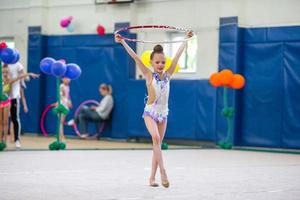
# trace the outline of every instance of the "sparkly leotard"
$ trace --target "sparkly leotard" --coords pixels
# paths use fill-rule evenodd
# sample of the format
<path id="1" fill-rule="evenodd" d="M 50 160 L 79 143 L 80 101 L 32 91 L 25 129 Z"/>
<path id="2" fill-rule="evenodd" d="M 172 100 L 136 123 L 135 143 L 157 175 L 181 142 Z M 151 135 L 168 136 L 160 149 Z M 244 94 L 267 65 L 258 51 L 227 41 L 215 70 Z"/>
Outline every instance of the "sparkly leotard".
<path id="1" fill-rule="evenodd" d="M 154 88 L 155 94 L 155 101 L 151 104 L 146 104 L 145 108 L 144 109 L 143 117 L 145 116 L 149 116 L 154 120 L 159 123 L 166 121 L 168 114 L 169 111 L 168 106 L 169 93 L 170 87 L 170 83 L 168 75 L 165 73 L 163 77 L 162 81 L 157 73 L 153 73 L 153 78 L 151 83 L 150 83 L 153 88 Z"/>
<path id="2" fill-rule="evenodd" d="M 11 100 L 9 97 L 7 100 L 3 101 L 0 102 L 0 108 L 3 108 L 9 106 L 11 104 Z M 7 95 L 9 94 L 10 90 L 11 89 L 10 84 L 6 84 L 4 85 L 3 83 L 3 93 Z"/>

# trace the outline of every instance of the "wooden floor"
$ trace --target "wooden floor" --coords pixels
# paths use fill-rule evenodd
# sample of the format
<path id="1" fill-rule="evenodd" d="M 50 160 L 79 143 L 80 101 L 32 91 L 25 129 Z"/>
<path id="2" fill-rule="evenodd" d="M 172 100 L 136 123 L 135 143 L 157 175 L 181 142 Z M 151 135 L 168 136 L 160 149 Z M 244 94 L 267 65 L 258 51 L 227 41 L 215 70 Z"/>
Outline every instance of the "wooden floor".
<path id="1" fill-rule="evenodd" d="M 89 140 L 74 138 L 67 138 L 66 141 L 67 148 L 66 149 L 97 149 L 152 149 L 152 144 L 150 143 L 143 143 L 129 142 L 117 140 L 109 140 L 105 139 L 103 140 Z M 47 150 L 48 146 L 51 142 L 55 141 L 55 137 L 49 137 L 29 135 L 23 135 L 25 136 L 21 136 L 21 146 L 22 144 L 21 150 Z M 194 148 L 189 146 L 179 145 L 169 145 L 170 150 L 171 149 L 186 148 Z M 7 141 L 8 148 L 5 150 L 15 150 L 16 148 L 14 143 L 10 141 Z"/>

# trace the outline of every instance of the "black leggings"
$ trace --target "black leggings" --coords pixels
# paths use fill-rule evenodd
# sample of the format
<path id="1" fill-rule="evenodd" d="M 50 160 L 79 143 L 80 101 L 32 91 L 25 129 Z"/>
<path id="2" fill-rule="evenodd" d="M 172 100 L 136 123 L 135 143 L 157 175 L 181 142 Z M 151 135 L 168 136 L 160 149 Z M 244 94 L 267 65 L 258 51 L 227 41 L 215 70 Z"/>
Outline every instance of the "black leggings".
<path id="1" fill-rule="evenodd" d="M 11 103 L 10 114 L 11 119 L 13 123 L 14 135 L 14 137 L 15 141 L 19 140 L 21 127 L 20 119 L 19 115 L 20 109 L 20 103 L 19 99 L 11 99 Z"/>

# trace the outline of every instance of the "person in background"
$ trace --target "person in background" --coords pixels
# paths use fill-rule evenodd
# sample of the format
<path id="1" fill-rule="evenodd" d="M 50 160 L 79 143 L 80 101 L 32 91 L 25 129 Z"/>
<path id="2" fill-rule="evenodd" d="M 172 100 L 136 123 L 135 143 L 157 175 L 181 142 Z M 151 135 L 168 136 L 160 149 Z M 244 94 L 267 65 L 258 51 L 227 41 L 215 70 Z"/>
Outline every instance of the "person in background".
<path id="1" fill-rule="evenodd" d="M 16 148 L 21 148 L 20 137 L 21 128 L 20 115 L 20 107 L 21 89 L 21 85 L 20 80 L 23 80 L 21 79 L 18 80 L 11 85 L 10 95 L 9 96 L 11 100 L 10 115 L 11 120 L 13 124 L 14 136 L 14 140 Z M 15 79 L 19 77 L 21 77 L 25 74 L 23 65 L 20 62 L 16 62 L 18 63 L 8 65 L 9 78 L 11 79 Z M 36 78 L 39 76 L 36 74 L 30 73 L 32 78 Z M 23 77 L 24 78 L 27 76 Z"/>
<path id="2" fill-rule="evenodd" d="M 2 101 L 0 104 L 0 137 L 2 142 L 6 143 L 6 139 L 8 131 L 9 119 L 8 121 L 9 115 L 9 110 L 11 106 L 12 100 L 10 97 L 5 101 Z M 13 84 L 20 81 L 20 80 L 30 76 L 33 78 L 37 78 L 39 75 L 31 73 L 24 73 L 21 75 L 14 78 L 10 78 L 9 73 L 9 68 L 7 64 L 4 64 L 2 70 L 3 84 L 2 82 L 3 88 L 3 93 L 7 95 L 11 93 Z"/>
<path id="3" fill-rule="evenodd" d="M 109 119 L 114 103 L 112 95 L 112 88 L 110 85 L 106 84 L 101 84 L 99 87 L 99 92 L 102 97 L 103 95 L 103 97 L 98 106 L 93 106 L 87 107 L 89 106 L 83 106 L 78 115 L 75 119 L 68 122 L 68 125 L 73 125 L 74 123 L 79 124 L 81 132 L 82 137 L 87 137 L 88 135 L 88 122 L 92 121 L 93 122 L 101 122 L 101 121 Z"/>

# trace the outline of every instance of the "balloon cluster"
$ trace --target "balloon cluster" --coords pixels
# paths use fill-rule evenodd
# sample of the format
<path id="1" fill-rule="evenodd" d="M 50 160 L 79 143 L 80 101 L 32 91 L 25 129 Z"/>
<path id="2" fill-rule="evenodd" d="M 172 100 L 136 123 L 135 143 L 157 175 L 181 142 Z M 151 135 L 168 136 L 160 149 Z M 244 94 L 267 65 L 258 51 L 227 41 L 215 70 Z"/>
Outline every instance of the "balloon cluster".
<path id="1" fill-rule="evenodd" d="M 0 59 L 3 63 L 8 64 L 14 64 L 18 62 L 20 58 L 20 54 L 19 54 L 18 50 L 7 47 L 7 44 L 5 42 L 1 42 L 0 45 Z"/>
<path id="2" fill-rule="evenodd" d="M 218 73 L 213 73 L 210 77 L 209 81 L 212 86 L 217 87 L 223 86 L 223 100 L 224 108 L 223 108 L 221 113 L 227 120 L 227 130 L 228 130 L 227 134 L 226 139 L 219 142 L 218 143 L 219 146 L 224 149 L 232 149 L 233 144 L 232 143 L 232 134 L 233 128 L 232 126 L 233 122 L 233 118 L 235 111 L 233 107 L 228 106 L 228 101 L 227 88 L 238 89 L 240 89 L 244 87 L 245 83 L 245 79 L 242 75 L 238 74 L 233 74 L 233 72 L 232 71 L 228 69 L 224 69 Z"/>
<path id="3" fill-rule="evenodd" d="M 0 151 L 3 151 L 7 146 L 5 142 L 0 142 Z"/>
<path id="4" fill-rule="evenodd" d="M 105 35 L 105 27 L 99 24 L 96 29 L 98 35 L 102 36 Z"/>
<path id="5" fill-rule="evenodd" d="M 73 32 L 74 30 L 74 26 L 72 22 L 73 18 L 73 16 L 67 16 L 69 17 L 65 17 L 60 20 L 60 25 L 62 28 L 66 28 L 68 32 Z"/>
<path id="6" fill-rule="evenodd" d="M 144 54 L 141 55 L 141 59 L 143 63 L 146 67 L 151 67 L 150 56 L 152 52 L 153 51 L 148 50 L 142 53 Z M 165 71 L 169 69 L 172 63 L 172 59 L 170 57 L 166 56 L 165 68 L 164 69 Z M 180 66 L 181 65 L 177 64 L 173 74 L 177 73 L 179 71 L 180 67 Z"/>
<path id="7" fill-rule="evenodd" d="M 164 150 L 168 150 L 168 144 L 164 142 L 161 144 L 161 149 Z"/>
<path id="8" fill-rule="evenodd" d="M 209 80 L 211 85 L 215 87 L 221 87 L 219 86 L 228 87 L 234 89 L 240 89 L 244 87 L 245 83 L 245 79 L 242 75 L 238 74 L 233 74 L 233 72 L 232 71 L 228 69 L 225 69 L 218 73 L 214 73 L 211 75 Z"/>
<path id="9" fill-rule="evenodd" d="M 58 150 L 62 149 L 62 150 L 66 148 L 66 144 L 62 142 L 56 141 L 53 142 L 49 144 L 49 149 L 52 150 Z"/>
<path id="10" fill-rule="evenodd" d="M 47 58 L 42 59 L 40 63 L 40 70 L 44 73 L 46 74 L 55 76 L 57 78 L 56 82 L 58 86 L 59 86 L 59 79 L 62 78 L 68 78 L 73 80 L 79 78 L 80 74 L 81 76 L 81 71 L 80 67 L 76 64 L 72 63 L 66 64 L 65 60 L 56 60 L 50 57 L 45 57 Z M 60 92 L 59 87 L 58 88 L 57 86 L 58 105 L 53 109 L 53 112 L 59 116 L 58 122 L 60 122 L 62 114 L 67 115 L 69 111 L 68 107 L 67 109 L 62 103 L 61 105 L 60 96 Z M 66 148 L 66 144 L 62 142 L 59 141 L 59 132 L 60 127 L 58 125 L 57 130 L 57 140 L 48 145 L 50 150 L 57 150 L 64 149 Z"/>
<path id="11" fill-rule="evenodd" d="M 58 60 L 58 61 L 50 57 L 45 57 L 47 58 L 42 59 L 40 63 L 40 70 L 44 73 L 50 75 L 52 75 L 59 78 L 63 78 L 65 77 L 73 80 L 79 78 L 81 74 L 81 70 L 79 66 L 76 64 L 72 63 L 66 64 L 65 61 L 61 60 Z"/>

